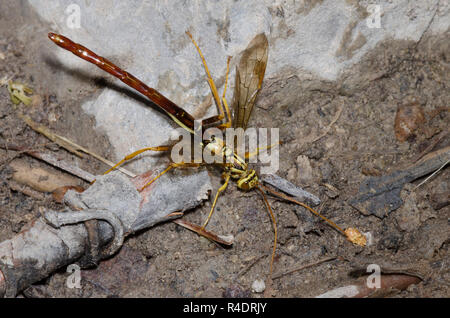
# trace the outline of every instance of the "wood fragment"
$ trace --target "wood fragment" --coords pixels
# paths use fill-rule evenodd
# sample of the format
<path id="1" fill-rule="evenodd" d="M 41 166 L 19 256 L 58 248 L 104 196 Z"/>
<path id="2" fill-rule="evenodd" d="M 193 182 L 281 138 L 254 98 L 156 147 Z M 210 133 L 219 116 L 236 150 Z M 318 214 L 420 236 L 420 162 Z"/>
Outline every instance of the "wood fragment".
<path id="1" fill-rule="evenodd" d="M 131 180 L 126 176 L 117 172 L 98 177 L 97 181 L 81 194 L 70 190 L 66 194 L 64 200 L 68 202 L 80 202 L 86 205 L 86 211 L 94 212 L 93 216 L 99 215 L 95 210 L 105 215 L 102 216 L 115 215 L 120 222 L 114 222 L 116 227 L 120 231 L 118 238 L 132 234 L 168 220 L 168 216 L 175 212 L 191 210 L 204 200 L 211 189 L 208 172 L 204 170 L 195 175 L 165 175 L 156 183 L 151 186 L 151 191 L 143 193 L 138 191 Z M 59 228 L 52 227 L 43 216 L 25 226 L 22 231 L 10 239 L 0 242 L 0 297 L 15 297 L 18 293 L 32 284 L 43 279 L 61 267 L 78 262 L 83 265 L 82 261 L 90 252 L 92 242 L 81 216 L 80 223 L 66 225 Z M 115 229 L 107 222 L 100 218 L 97 229 L 99 248 L 98 254 L 103 258 L 103 247 L 115 239 Z M 77 210 L 68 211 L 72 217 L 81 212 Z M 65 212 L 52 212 L 59 218 L 64 216 Z M 193 187 L 192 184 L 202 184 L 202 187 Z M 47 215 L 45 209 L 43 215 Z"/>
<path id="2" fill-rule="evenodd" d="M 13 174 L 13 180 L 21 184 L 26 185 L 38 191 L 43 192 L 51 192 L 60 187 L 70 185 L 75 186 L 79 185 L 79 180 L 71 176 L 65 174 L 52 172 L 42 168 L 31 167 L 28 163 L 23 160 L 17 159 L 13 161 L 8 165 L 15 171 Z"/>
<path id="3" fill-rule="evenodd" d="M 84 180 L 88 182 L 92 182 L 95 180 L 95 176 L 91 173 L 87 172 L 80 168 L 66 162 L 55 157 L 51 154 L 32 150 L 28 150 L 24 147 L 20 147 L 12 144 L 9 144 L 5 146 L 0 146 L 2 148 L 10 150 L 17 151 L 21 153 L 24 153 L 33 157 L 41 160 L 51 165 L 67 172 Z"/>
<path id="4" fill-rule="evenodd" d="M 321 200 L 316 196 L 293 184 L 285 179 L 278 176 L 274 174 L 267 174 L 261 177 L 262 182 L 266 183 L 272 186 L 285 193 L 286 193 L 300 201 L 304 201 L 312 206 L 316 206 L 320 204 Z"/>
<path id="5" fill-rule="evenodd" d="M 369 288 L 366 279 L 361 280 L 354 284 L 334 289 L 317 296 L 315 298 L 353 298 L 376 297 L 385 297 L 402 290 L 413 284 L 417 284 L 422 280 L 418 277 L 400 274 L 394 274 L 390 275 L 380 275 L 380 288 Z"/>
<path id="6" fill-rule="evenodd" d="M 450 162 L 450 160 L 447 160 L 444 164 L 435 171 L 423 181 L 417 185 L 414 189 L 415 190 L 422 185 L 428 181 L 441 170 Z"/>
<path id="7" fill-rule="evenodd" d="M 382 218 L 398 208 L 403 204 L 400 193 L 405 183 L 410 182 L 435 171 L 446 164 L 450 159 L 450 146 L 433 152 L 425 156 L 415 164 L 410 166 L 403 170 L 397 170 L 388 175 L 379 177 L 368 177 L 360 186 L 359 192 L 357 197 L 348 203 L 364 215 L 373 215 Z"/>
<path id="8" fill-rule="evenodd" d="M 213 241 L 223 245 L 229 246 L 233 244 L 233 237 L 214 234 L 214 233 L 201 228 L 202 227 L 182 219 L 178 219 L 173 221 L 175 223 L 192 231 Z"/>
<path id="9" fill-rule="evenodd" d="M 82 152 L 91 156 L 111 167 L 112 167 L 116 164 L 79 145 L 71 140 L 65 137 L 56 134 L 50 131 L 46 126 L 40 125 L 35 122 L 28 116 L 19 113 L 19 117 L 23 119 L 27 125 L 28 125 L 34 130 L 42 134 L 65 149 L 74 154 L 82 158 L 83 156 Z M 116 169 L 122 172 L 131 177 L 135 177 L 137 175 L 124 168 L 119 167 Z"/>
<path id="10" fill-rule="evenodd" d="M 442 140 L 449 134 L 449 131 L 447 130 L 443 131 L 430 143 L 430 145 L 425 148 L 422 152 L 412 159 L 413 164 L 422 158 L 427 154 Z"/>
<path id="11" fill-rule="evenodd" d="M 41 192 L 34 190 L 31 188 L 25 185 L 20 184 L 17 182 L 13 180 L 9 180 L 8 183 L 9 188 L 13 189 L 12 190 L 20 192 L 28 196 L 38 200 L 43 200 L 45 199 L 45 195 Z"/>
<path id="12" fill-rule="evenodd" d="M 37 132 L 43 135 L 63 148 L 76 155 L 81 158 L 83 158 L 83 155 L 76 146 L 76 144 L 67 139 L 56 134 L 52 132 L 46 127 L 35 122 L 28 116 L 18 112 L 18 116 L 31 128 Z"/>

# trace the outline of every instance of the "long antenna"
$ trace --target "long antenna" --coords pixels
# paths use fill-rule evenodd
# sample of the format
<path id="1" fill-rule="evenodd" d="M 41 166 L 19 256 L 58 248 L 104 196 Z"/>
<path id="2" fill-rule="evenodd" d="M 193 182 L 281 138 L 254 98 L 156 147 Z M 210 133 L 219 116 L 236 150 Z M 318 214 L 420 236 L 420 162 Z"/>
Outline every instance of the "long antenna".
<path id="1" fill-rule="evenodd" d="M 286 200 L 297 204 L 307 209 L 314 214 L 322 219 L 342 234 L 347 237 L 348 240 L 357 245 L 365 246 L 367 241 L 365 236 L 359 232 L 359 230 L 352 228 L 343 229 L 336 224 L 332 221 L 322 215 L 307 205 L 291 197 L 290 197 L 283 193 L 274 190 L 266 186 L 259 184 L 258 188 L 261 192 L 261 188 L 270 193 L 276 196 Z"/>
<path id="2" fill-rule="evenodd" d="M 255 188 L 259 190 L 261 194 L 269 212 L 270 216 L 271 217 L 274 231 L 274 242 L 271 260 L 270 265 L 270 272 L 269 277 L 273 276 L 272 275 L 273 265 L 275 254 L 277 242 L 277 226 L 275 217 L 270 205 L 263 190 L 260 188 L 261 184 L 260 184 Z"/>

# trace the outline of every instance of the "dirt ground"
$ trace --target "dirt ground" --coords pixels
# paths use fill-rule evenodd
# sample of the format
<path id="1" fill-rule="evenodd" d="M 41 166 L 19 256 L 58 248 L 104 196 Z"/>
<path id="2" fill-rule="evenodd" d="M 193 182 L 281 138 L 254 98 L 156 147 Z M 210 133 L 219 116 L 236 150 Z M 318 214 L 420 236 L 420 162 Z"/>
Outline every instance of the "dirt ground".
<path id="1" fill-rule="evenodd" d="M 300 78 L 285 71 L 283 77 L 266 79 L 251 124 L 256 127 L 280 127 L 281 146 L 279 175 L 321 197 L 320 212 L 344 227 L 351 226 L 370 233 L 373 242 L 364 248 L 352 245 L 336 231 L 312 216 L 304 209 L 288 203 L 269 199 L 278 219 L 279 244 L 274 265 L 275 274 L 329 257 L 336 259 L 274 279 L 272 297 L 313 297 L 338 287 L 352 284 L 355 280 L 349 273 L 373 262 L 396 272 L 413 272 L 421 275 L 422 281 L 390 296 L 397 297 L 449 297 L 449 174 L 447 167 L 416 189 L 425 178 L 419 178 L 402 190 L 403 206 L 383 218 L 361 214 L 347 203 L 357 195 L 359 184 L 369 176 L 384 175 L 409 165 L 417 155 L 450 145 L 448 135 L 438 141 L 449 125 L 448 103 L 450 99 L 448 54 L 449 50 L 448 34 L 432 36 L 426 34 L 419 43 L 390 40 L 380 44 L 359 63 L 347 71 L 335 82 Z M 127 239 L 118 255 L 100 264 L 98 268 L 82 271 L 82 289 L 70 289 L 66 287 L 67 272 L 63 269 L 26 290 L 21 296 L 40 297 L 262 297 L 252 292 L 251 285 L 257 279 L 266 279 L 273 240 L 272 226 L 260 195 L 255 192 L 244 193 L 230 185 L 220 199 L 209 229 L 219 233 L 232 233 L 235 237 L 233 248 L 223 248 L 172 223 L 161 224 Z M 25 224 L 38 217 L 47 208 L 63 210 L 63 206 L 53 201 L 51 195 L 30 190 L 17 185 L 12 177 L 11 163 L 21 159 L 31 166 L 63 173 L 21 153 L 3 150 L 9 144 L 48 151 L 96 175 L 104 172 L 108 167 L 88 158 L 80 159 L 55 145 L 28 127 L 16 114 L 21 109 L 38 122 L 112 160 L 118 160 L 110 153 L 108 139 L 94 130 L 95 120 L 82 113 L 80 105 L 84 99 L 93 97 L 106 84 L 97 78 L 74 78 L 85 85 L 81 89 L 56 91 L 52 83 L 56 75 L 37 64 L 41 42 L 46 40 L 46 27 L 29 12 L 12 12 L 23 19 L 5 18 L 0 23 L 0 79 L 12 79 L 33 88 L 35 97 L 31 106 L 13 106 L 5 84 L 0 89 L 0 241 L 11 238 L 19 232 Z M 425 117 L 413 135 L 403 142 L 396 140 L 394 124 L 397 108 L 415 99 Z M 210 202 L 185 216 L 188 221 L 201 224 L 209 212 Z M 215 190 L 220 185 L 220 171 L 212 169 L 211 174 Z M 79 185 L 87 187 L 88 183 L 78 180 Z M 289 94 L 297 91 L 302 87 L 302 94 Z"/>

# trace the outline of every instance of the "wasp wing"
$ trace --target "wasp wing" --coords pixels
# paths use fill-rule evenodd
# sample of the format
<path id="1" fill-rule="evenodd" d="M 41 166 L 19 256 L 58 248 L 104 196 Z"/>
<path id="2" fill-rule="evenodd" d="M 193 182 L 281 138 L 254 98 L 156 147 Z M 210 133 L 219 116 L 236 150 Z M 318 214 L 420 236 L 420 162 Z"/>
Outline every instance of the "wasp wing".
<path id="1" fill-rule="evenodd" d="M 239 65 L 236 69 L 236 74 L 234 98 L 233 102 L 234 116 L 234 127 L 246 129 L 254 105 L 258 94 L 261 88 L 265 72 L 268 56 L 268 40 L 264 33 L 258 35 L 251 41 L 249 45 L 243 53 Z"/>

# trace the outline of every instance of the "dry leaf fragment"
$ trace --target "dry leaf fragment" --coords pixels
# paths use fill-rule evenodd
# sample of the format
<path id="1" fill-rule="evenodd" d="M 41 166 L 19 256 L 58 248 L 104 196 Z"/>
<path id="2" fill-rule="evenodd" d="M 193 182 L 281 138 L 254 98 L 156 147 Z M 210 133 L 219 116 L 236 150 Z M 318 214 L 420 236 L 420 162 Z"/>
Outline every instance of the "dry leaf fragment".
<path id="1" fill-rule="evenodd" d="M 398 141 L 403 142 L 410 138 L 414 136 L 417 129 L 426 121 L 424 113 L 419 103 L 415 102 L 402 105 L 398 107 L 395 119 L 394 128 L 396 137 Z"/>
<path id="2" fill-rule="evenodd" d="M 30 105 L 32 101 L 31 97 L 27 96 L 27 94 L 32 94 L 33 91 L 28 87 L 23 84 L 15 82 L 9 81 L 8 82 L 8 89 L 10 96 L 12 102 L 17 105 L 21 102 L 25 104 L 26 105 Z"/>

